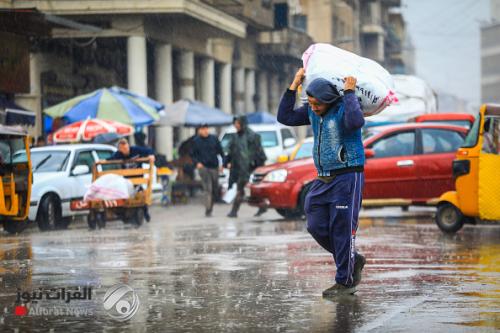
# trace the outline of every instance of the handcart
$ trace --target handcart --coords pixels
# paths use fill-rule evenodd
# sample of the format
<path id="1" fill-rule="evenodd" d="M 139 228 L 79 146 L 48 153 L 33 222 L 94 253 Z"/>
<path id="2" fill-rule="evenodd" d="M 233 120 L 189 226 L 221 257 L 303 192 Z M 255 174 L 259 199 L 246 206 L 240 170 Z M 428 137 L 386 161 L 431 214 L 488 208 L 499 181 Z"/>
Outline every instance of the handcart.
<path id="1" fill-rule="evenodd" d="M 88 224 L 90 229 L 101 228 L 105 228 L 106 221 L 110 220 L 119 219 L 126 223 L 131 223 L 138 227 L 142 225 L 144 221 L 144 211 L 152 202 L 153 161 L 148 158 L 139 158 L 131 160 L 120 160 L 100 161 L 95 163 L 93 167 L 93 181 L 104 175 L 112 173 L 127 178 L 134 186 L 135 193 L 131 198 L 125 199 L 102 200 L 98 199 L 86 200 L 73 200 L 70 205 L 71 210 L 88 210 Z M 143 164 L 150 165 L 144 169 Z"/>

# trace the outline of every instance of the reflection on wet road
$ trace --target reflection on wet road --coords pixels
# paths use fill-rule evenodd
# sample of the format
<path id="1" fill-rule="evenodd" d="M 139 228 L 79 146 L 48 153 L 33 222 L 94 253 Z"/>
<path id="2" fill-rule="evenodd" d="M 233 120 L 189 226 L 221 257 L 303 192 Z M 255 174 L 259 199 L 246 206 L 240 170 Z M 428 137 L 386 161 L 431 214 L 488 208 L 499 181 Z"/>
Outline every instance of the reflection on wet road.
<path id="1" fill-rule="evenodd" d="M 418 217 L 385 217 L 380 211 L 364 212 L 358 236 L 358 247 L 368 260 L 362 282 L 355 296 L 326 300 L 321 297 L 321 291 L 333 283 L 334 269 L 332 258 L 313 241 L 306 231 L 304 221 L 284 221 L 271 211 L 259 218 L 242 218 L 235 220 L 224 218 L 227 206 L 216 206 L 215 218 L 203 219 L 201 206 L 188 205 L 166 208 L 154 207 L 152 222 L 138 229 L 118 222 L 111 222 L 106 230 L 90 232 L 82 222 L 72 225 L 70 230 L 41 233 L 34 229 L 15 237 L 4 235 L 0 239 L 0 302 L 4 310 L 0 317 L 1 331 L 43 331 L 66 332 L 129 331 L 180 332 L 186 331 L 365 332 L 492 332 L 500 329 L 500 225 L 482 225 L 466 227 L 455 236 L 446 236 L 439 231 L 428 212 Z M 58 313 L 20 316 L 14 316 L 17 292 L 56 288 L 76 288 L 91 286 L 94 292 L 91 300 L 73 300 L 68 304 L 87 310 L 79 316 Z M 107 289 L 118 282 L 133 287 L 140 299 L 139 311 L 129 322 L 119 322 L 110 317 L 103 307 L 102 299 Z M 65 302 L 44 300 L 38 303 L 45 306 L 60 305 Z M 253 216 L 253 209 L 243 208 L 240 216 Z"/>

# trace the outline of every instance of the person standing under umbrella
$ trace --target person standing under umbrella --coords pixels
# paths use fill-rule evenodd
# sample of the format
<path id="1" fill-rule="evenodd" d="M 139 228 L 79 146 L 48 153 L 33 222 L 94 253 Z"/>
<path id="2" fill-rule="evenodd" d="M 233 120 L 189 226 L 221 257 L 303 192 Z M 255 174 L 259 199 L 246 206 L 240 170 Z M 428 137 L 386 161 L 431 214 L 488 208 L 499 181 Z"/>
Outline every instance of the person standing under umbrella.
<path id="1" fill-rule="evenodd" d="M 199 171 L 205 193 L 205 216 L 208 217 L 212 216 L 214 202 L 217 197 L 219 171 L 222 167 L 219 163 L 219 156 L 222 161 L 224 155 L 221 144 L 216 136 L 209 134 L 209 129 L 207 124 L 202 124 L 198 129 L 196 138 L 194 138 L 191 153 L 191 157 L 194 165 Z"/>

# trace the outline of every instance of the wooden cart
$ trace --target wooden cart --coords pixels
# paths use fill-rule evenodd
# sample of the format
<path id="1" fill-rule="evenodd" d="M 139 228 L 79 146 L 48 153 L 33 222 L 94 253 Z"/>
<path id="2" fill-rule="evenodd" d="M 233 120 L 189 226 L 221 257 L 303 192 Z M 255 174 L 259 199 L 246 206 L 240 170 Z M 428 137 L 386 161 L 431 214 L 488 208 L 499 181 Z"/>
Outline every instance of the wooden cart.
<path id="1" fill-rule="evenodd" d="M 102 200 L 76 200 L 72 201 L 70 206 L 72 210 L 88 210 L 88 224 L 91 229 L 100 228 L 104 228 L 107 220 L 120 219 L 125 223 L 129 223 L 134 224 L 138 227 L 143 224 L 144 218 L 144 208 L 152 204 L 153 161 L 148 158 L 140 158 L 131 160 L 120 160 L 100 161 L 94 164 L 93 169 L 93 181 L 106 174 L 116 174 L 124 177 L 131 181 L 134 187 L 136 193 L 133 197 L 126 199 Z M 150 168 L 143 168 L 142 164 L 148 164 Z M 131 168 L 126 166 L 132 166 Z"/>

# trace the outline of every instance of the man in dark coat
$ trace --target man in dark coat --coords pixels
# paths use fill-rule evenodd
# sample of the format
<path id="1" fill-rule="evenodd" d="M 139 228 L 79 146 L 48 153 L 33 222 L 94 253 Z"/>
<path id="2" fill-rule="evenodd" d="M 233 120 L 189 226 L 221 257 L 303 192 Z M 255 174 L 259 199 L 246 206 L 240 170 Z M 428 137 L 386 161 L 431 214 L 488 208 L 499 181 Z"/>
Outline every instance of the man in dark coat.
<path id="1" fill-rule="evenodd" d="M 219 170 L 223 165 L 219 165 L 219 156 L 222 161 L 224 154 L 220 142 L 217 137 L 209 133 L 209 129 L 207 124 L 202 124 L 198 130 L 195 138 L 192 143 L 191 153 L 191 157 L 193 161 L 193 165 L 198 169 L 202 182 L 203 188 L 205 192 L 205 216 L 208 217 L 212 216 L 213 205 L 217 197 Z"/>
<path id="2" fill-rule="evenodd" d="M 237 217 L 237 213 L 244 198 L 244 189 L 249 180 L 250 175 L 254 169 L 264 164 L 266 157 L 260 141 L 260 137 L 248 127 L 245 115 L 234 119 L 233 124 L 238 132 L 232 138 L 228 147 L 228 154 L 226 157 L 226 165 L 230 168 L 229 187 L 230 189 L 234 183 L 237 187 L 237 195 L 233 203 L 233 205 L 228 217 Z"/>

